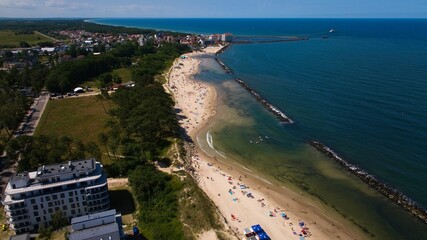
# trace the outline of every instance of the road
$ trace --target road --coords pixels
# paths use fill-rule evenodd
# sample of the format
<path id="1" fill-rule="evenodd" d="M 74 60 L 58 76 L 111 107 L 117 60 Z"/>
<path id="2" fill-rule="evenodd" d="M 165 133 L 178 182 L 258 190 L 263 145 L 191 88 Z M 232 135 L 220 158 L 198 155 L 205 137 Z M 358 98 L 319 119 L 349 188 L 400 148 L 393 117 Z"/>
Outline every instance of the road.
<path id="1" fill-rule="evenodd" d="M 26 124 L 21 133 L 21 135 L 25 135 L 32 136 L 39 122 L 44 111 L 49 100 L 49 95 L 47 92 L 43 93 L 39 96 L 40 97 L 34 99 L 34 102 L 30 109 L 33 109 L 33 113 L 30 118 L 31 119 L 28 119 Z"/>

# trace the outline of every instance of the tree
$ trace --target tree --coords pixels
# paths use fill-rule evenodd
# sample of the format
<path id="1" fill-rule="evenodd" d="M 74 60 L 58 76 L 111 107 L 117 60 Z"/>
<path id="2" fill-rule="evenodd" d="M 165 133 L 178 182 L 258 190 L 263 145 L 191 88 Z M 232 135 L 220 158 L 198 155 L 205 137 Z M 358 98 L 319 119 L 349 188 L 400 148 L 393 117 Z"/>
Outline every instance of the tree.
<path id="1" fill-rule="evenodd" d="M 99 76 L 99 82 L 100 88 L 106 88 L 110 87 L 113 82 L 113 77 L 110 73 L 106 73 Z"/>
<path id="2" fill-rule="evenodd" d="M 101 151 L 97 144 L 95 142 L 91 141 L 86 145 L 86 150 L 89 154 L 90 156 L 95 158 L 99 161 L 100 161 L 102 157 L 101 156 Z"/>
<path id="3" fill-rule="evenodd" d="M 56 229 L 60 229 L 68 225 L 69 224 L 68 219 L 65 214 L 61 211 L 57 211 L 51 215 L 51 219 L 52 219 L 51 223 L 53 228 Z"/>
<path id="4" fill-rule="evenodd" d="M 98 138 L 101 143 L 105 148 L 108 156 L 111 161 L 111 157 L 108 149 L 108 136 L 104 133 L 100 133 L 98 136 Z"/>
<path id="5" fill-rule="evenodd" d="M 50 226 L 46 228 L 47 227 L 42 226 L 41 228 L 40 226 L 39 233 L 39 238 L 43 240 L 47 240 L 50 239 L 52 234 L 54 230 L 53 227 Z"/>

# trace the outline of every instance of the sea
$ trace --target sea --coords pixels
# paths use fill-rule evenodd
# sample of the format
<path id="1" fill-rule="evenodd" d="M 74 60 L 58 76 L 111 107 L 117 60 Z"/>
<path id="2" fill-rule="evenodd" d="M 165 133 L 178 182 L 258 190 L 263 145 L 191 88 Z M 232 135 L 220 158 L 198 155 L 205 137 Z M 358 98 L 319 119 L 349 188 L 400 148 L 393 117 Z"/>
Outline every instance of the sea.
<path id="1" fill-rule="evenodd" d="M 334 212 L 363 232 L 367 239 L 427 239 L 427 225 L 376 191 L 308 144 L 310 140 L 320 141 L 332 149 L 343 158 L 401 192 L 422 206 L 427 207 L 427 19 L 90 19 L 94 23 L 203 34 L 226 33 L 247 39 L 260 39 L 275 37 L 300 37 L 306 40 L 285 42 L 254 42 L 246 44 L 234 44 L 218 57 L 233 72 L 232 76 L 224 72 L 212 56 L 202 57 L 201 71 L 195 78 L 215 86 L 218 92 L 218 113 L 202 133 L 196 139 L 206 153 L 222 160 L 236 163 L 261 176 L 267 182 L 302 192 L 316 201 L 328 211 Z M 233 79 L 241 79 L 267 101 L 282 111 L 293 120 L 294 124 L 282 123 Z"/>

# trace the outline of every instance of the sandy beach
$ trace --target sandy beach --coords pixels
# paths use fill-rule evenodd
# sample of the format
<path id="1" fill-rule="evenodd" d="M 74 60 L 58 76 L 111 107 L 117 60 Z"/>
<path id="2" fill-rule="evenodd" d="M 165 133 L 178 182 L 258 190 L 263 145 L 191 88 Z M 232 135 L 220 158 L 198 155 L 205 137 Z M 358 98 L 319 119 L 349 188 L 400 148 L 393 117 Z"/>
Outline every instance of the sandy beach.
<path id="1" fill-rule="evenodd" d="M 325 215 L 325 210 L 318 207 L 301 193 L 296 193 L 280 186 L 276 186 L 256 175 L 249 170 L 232 163 L 223 162 L 205 155 L 197 145 L 187 144 L 187 151 L 193 175 L 206 194 L 212 199 L 228 225 L 235 233 L 238 239 L 246 239 L 242 231 L 258 223 L 272 239 L 362 239 L 361 234 L 347 223 L 343 224 L 339 219 L 335 220 Z M 168 74 L 168 82 L 165 87 L 174 97 L 179 116 L 181 116 L 180 123 L 190 137 L 194 140 L 199 130 L 200 131 L 216 113 L 216 92 L 214 87 L 193 79 L 193 75 L 199 71 L 200 60 L 195 57 L 202 54 L 214 54 L 223 47 L 208 47 L 202 51 L 185 54 L 175 61 Z"/>

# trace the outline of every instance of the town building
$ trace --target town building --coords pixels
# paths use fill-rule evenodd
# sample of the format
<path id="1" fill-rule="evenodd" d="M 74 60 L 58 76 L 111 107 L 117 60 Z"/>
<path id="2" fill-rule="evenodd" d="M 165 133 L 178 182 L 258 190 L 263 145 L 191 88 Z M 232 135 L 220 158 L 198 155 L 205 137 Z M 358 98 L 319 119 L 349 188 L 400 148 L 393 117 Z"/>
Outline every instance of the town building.
<path id="1" fill-rule="evenodd" d="M 68 238 L 70 240 L 97 240 L 101 239 L 106 240 L 117 240 L 125 238 L 124 232 L 122 226 L 122 221 L 121 214 L 117 214 L 115 209 L 83 216 L 73 218 L 71 221 L 71 228 L 72 230 Z"/>
<path id="2" fill-rule="evenodd" d="M 221 37 L 221 41 L 226 42 L 232 42 L 233 38 L 231 34 L 229 33 L 224 33 L 226 34 L 222 34 Z"/>
<path id="3" fill-rule="evenodd" d="M 2 201 L 8 222 L 17 234 L 35 230 L 42 226 L 48 226 L 51 222 L 51 216 L 56 212 L 61 211 L 66 217 L 71 218 L 108 210 L 110 206 L 107 181 L 102 165 L 93 158 L 91 159 L 72 161 L 65 163 L 48 165 L 40 167 L 35 171 L 18 173 L 12 176 L 6 187 Z"/>

